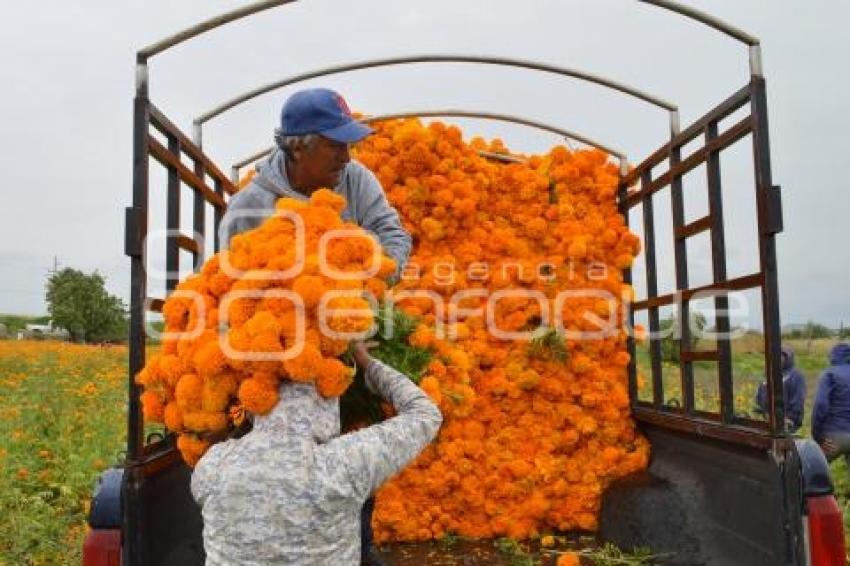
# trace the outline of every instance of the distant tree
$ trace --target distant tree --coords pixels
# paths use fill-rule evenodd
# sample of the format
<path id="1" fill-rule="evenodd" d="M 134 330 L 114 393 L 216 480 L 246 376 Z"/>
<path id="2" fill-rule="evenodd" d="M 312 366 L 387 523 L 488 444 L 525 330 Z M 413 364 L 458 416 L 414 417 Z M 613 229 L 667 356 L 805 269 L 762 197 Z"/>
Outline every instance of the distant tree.
<path id="1" fill-rule="evenodd" d="M 833 331 L 827 327 L 813 321 L 809 321 L 803 330 L 804 337 L 810 339 L 829 338 L 833 336 Z"/>
<path id="2" fill-rule="evenodd" d="M 48 311 L 55 325 L 67 330 L 74 341 L 93 342 L 111 342 L 125 339 L 127 332 L 126 308 L 121 299 L 109 294 L 105 288 L 105 279 L 96 271 L 90 274 L 70 268 L 55 272 L 48 278 L 46 298 L 48 305 Z"/>
<path id="3" fill-rule="evenodd" d="M 674 312 L 660 322 L 660 330 L 662 331 L 661 346 L 662 360 L 678 363 L 680 362 L 680 358 L 682 331 L 679 324 L 678 318 Z M 706 329 L 707 321 L 705 317 L 702 313 L 697 312 L 690 314 L 690 343 L 686 346 L 686 350 L 693 350 L 696 346 L 701 333 Z"/>

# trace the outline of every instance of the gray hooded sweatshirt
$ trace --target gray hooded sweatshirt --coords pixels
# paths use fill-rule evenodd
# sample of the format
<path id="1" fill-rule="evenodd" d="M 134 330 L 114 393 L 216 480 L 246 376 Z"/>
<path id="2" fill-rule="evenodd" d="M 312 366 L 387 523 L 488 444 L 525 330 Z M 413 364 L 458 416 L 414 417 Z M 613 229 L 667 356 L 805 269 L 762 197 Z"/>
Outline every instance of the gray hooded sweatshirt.
<path id="1" fill-rule="evenodd" d="M 344 167 L 339 183 L 333 190 L 346 199 L 347 205 L 341 215 L 343 219 L 357 224 L 375 235 L 384 249 L 397 263 L 396 277 L 401 273 L 411 251 L 411 237 L 402 226 L 397 212 L 389 203 L 379 182 L 373 173 L 357 161 L 352 160 Z M 249 185 L 230 199 L 227 210 L 220 227 L 221 248 L 227 248 L 233 236 L 258 226 L 274 212 L 276 200 L 284 196 L 307 201 L 308 197 L 291 188 L 286 173 L 284 152 L 276 148 L 269 158 L 257 165 L 257 174 Z"/>
<path id="2" fill-rule="evenodd" d="M 192 494 L 202 509 L 207 565 L 357 565 L 360 561 L 360 514 L 364 501 L 383 483 L 406 466 L 434 439 L 443 420 L 439 410 L 425 394 L 404 375 L 373 359 L 365 370 L 366 385 L 374 392 L 392 403 L 398 413 L 395 417 L 356 432 L 340 436 L 338 399 L 323 399 L 312 384 L 286 383 L 280 386 L 280 401 L 268 415 L 255 417 L 253 430 L 241 438 L 214 445 L 199 461 L 192 475 Z"/>

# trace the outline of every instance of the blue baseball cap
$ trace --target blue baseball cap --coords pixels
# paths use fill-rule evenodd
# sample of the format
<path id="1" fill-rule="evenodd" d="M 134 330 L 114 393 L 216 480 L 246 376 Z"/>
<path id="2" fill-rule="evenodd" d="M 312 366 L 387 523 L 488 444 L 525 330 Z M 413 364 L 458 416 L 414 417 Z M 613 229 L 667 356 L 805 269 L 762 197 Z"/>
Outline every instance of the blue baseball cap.
<path id="1" fill-rule="evenodd" d="M 285 136 L 294 136 L 312 134 L 317 134 L 341 143 L 354 143 L 371 134 L 373 130 L 354 119 L 348 106 L 342 96 L 332 90 L 324 88 L 313 88 L 299 91 L 291 95 L 284 104 L 281 111 L 281 134 Z"/>

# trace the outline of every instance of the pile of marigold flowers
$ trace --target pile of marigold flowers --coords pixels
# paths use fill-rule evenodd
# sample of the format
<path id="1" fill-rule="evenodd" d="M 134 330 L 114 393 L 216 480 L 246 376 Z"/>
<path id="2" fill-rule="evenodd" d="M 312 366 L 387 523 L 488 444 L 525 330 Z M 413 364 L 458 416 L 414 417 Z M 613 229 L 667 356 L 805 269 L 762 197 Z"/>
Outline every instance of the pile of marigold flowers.
<path id="1" fill-rule="evenodd" d="M 280 381 L 313 382 L 324 397 L 340 397 L 352 382 L 354 371 L 338 358 L 346 351 L 351 337 L 364 334 L 373 326 L 373 306 L 364 296 L 382 297 L 386 290 L 385 279 L 396 271 L 395 261 L 381 254 L 375 239 L 358 226 L 341 221 L 344 198 L 328 190 L 318 190 L 306 202 L 288 198 L 278 200 L 276 213 L 258 228 L 233 237 L 230 248 L 210 258 L 199 272 L 181 282 L 162 307 L 166 331 L 160 353 L 151 358 L 135 380 L 144 388 L 141 398 L 145 422 L 163 422 L 168 429 L 178 434 L 177 445 L 185 461 L 193 466 L 217 436 L 240 423 L 246 413 L 265 415 L 277 404 Z M 335 230 L 346 230 L 346 237 L 327 239 L 320 258 L 320 240 Z M 319 263 L 350 277 L 327 276 Z M 226 335 L 219 337 L 223 321 Z M 296 240 L 303 242 L 300 253 Z"/>
<path id="2" fill-rule="evenodd" d="M 475 537 L 532 537 L 556 530 L 595 530 L 602 492 L 612 481 L 647 467 L 649 443 L 637 433 L 628 409 L 626 333 L 621 323 L 601 338 L 577 339 L 574 333 L 598 331 L 600 318 L 622 320 L 623 302 L 631 298 L 632 289 L 622 281 L 622 269 L 630 266 L 640 247 L 638 238 L 628 230 L 616 208 L 617 170 L 603 152 L 555 148 L 545 155 L 523 156 L 522 163 L 505 163 L 486 158 L 480 152 L 508 153 L 500 141 L 464 140 L 459 129 L 436 122 L 426 125 L 417 120 L 393 120 L 376 125 L 376 133 L 356 146 L 356 157 L 376 174 L 414 239 L 414 250 L 400 282 L 392 291 L 400 308 L 422 321 L 408 341 L 434 354 L 419 384 L 438 402 L 445 418 L 438 438 L 411 465 L 379 490 L 374 521 L 377 541 L 409 541 L 439 538 L 449 533 Z M 530 339 L 514 339 L 510 333 L 533 331 Z"/>
<path id="3" fill-rule="evenodd" d="M 230 250 L 213 257 L 198 274 L 181 283 L 163 307 L 166 331 L 184 334 L 164 343 L 161 351 L 136 378 L 143 386 L 144 417 L 179 433 L 178 446 L 187 462 L 194 463 L 209 446 L 211 435 L 237 424 L 244 411 L 263 415 L 275 405 L 280 380 L 313 381 L 324 396 L 341 396 L 352 381 L 353 370 L 339 360 L 349 341 L 329 338 L 320 329 L 317 307 L 321 302 L 340 310 L 326 324 L 336 332 L 366 332 L 374 323 L 367 295 L 387 301 L 418 323 L 405 337 L 415 359 L 428 361 L 413 377 L 441 409 L 445 421 L 437 439 L 408 467 L 379 490 L 373 524 L 378 542 L 429 540 L 447 535 L 528 538 L 555 531 L 595 530 L 602 493 L 611 482 L 647 467 L 650 446 L 630 419 L 623 304 L 633 293 L 621 276 L 639 251 L 639 239 L 627 229 L 616 205 L 617 170 L 602 152 L 555 147 L 545 155 L 521 156 L 521 163 L 504 163 L 483 155 L 509 152 L 500 141 L 464 140 L 459 129 L 436 122 L 424 126 L 419 120 L 395 120 L 375 125 L 376 133 L 357 145 L 355 156 L 376 174 L 414 240 L 413 252 L 398 284 L 388 291 L 384 279 L 395 271 L 394 262 L 382 256 L 376 275 L 365 280 L 328 277 L 319 272 L 317 249 L 323 234 L 341 227 L 360 230 L 338 219 L 345 202 L 329 191 L 317 191 L 308 203 L 281 198 L 276 215 L 256 229 L 235 237 Z M 341 239 L 328 247 L 327 260 L 341 271 L 368 270 L 375 245 L 362 230 L 362 240 Z M 304 338 L 304 350 L 291 360 L 244 359 L 220 347 L 219 311 L 225 309 L 227 343 L 237 352 L 281 353 Z M 265 279 L 260 272 L 287 272 L 298 261 L 293 250 L 294 227 L 286 212 L 303 217 L 307 241 L 306 258 L 297 276 Z M 295 326 L 298 310 L 289 299 L 267 291 L 287 292 L 301 299 L 308 323 L 300 337 Z M 326 302 L 325 291 L 346 292 Z M 605 319 L 614 321 L 608 332 L 600 332 Z"/>

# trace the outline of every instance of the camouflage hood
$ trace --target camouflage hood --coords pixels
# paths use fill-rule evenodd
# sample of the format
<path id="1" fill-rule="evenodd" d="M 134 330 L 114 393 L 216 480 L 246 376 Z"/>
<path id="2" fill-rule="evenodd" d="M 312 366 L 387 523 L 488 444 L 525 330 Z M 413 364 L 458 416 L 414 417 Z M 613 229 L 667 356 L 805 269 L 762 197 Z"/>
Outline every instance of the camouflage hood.
<path id="1" fill-rule="evenodd" d="M 256 416 L 254 420 L 254 429 L 257 433 L 303 438 L 310 438 L 318 444 L 323 444 L 340 434 L 339 398 L 326 399 L 320 396 L 313 384 L 287 382 L 280 385 L 278 403 L 269 414 Z"/>

